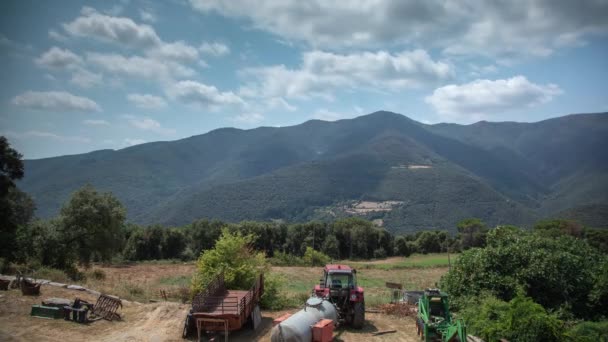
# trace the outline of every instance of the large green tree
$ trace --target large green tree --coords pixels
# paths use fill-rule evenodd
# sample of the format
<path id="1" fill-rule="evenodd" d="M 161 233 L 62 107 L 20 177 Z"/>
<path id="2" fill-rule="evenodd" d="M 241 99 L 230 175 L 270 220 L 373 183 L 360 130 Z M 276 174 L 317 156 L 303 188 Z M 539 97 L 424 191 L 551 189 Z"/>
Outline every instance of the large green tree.
<path id="1" fill-rule="evenodd" d="M 4 136 L 0 136 L 0 257 L 11 259 L 14 257 L 15 247 L 15 235 L 18 227 L 27 224 L 33 216 L 35 208 L 34 203 L 28 195 L 20 191 L 16 186 L 15 181 L 21 179 L 24 175 L 24 168 L 21 154 L 11 147 L 8 141 Z"/>
<path id="2" fill-rule="evenodd" d="M 86 185 L 72 194 L 71 198 L 62 208 L 60 214 L 62 233 L 68 246 L 76 251 L 80 263 L 88 266 L 94 255 L 102 260 L 109 260 L 115 251 L 121 247 L 124 236 L 123 231 L 126 215 L 125 207 L 110 193 L 99 193 L 91 185 Z"/>
<path id="3" fill-rule="evenodd" d="M 607 309 L 598 304 L 606 301 L 608 297 L 608 288 L 605 273 L 607 268 L 606 258 L 584 241 L 568 236 L 553 238 L 536 233 L 530 233 L 508 227 L 499 227 L 488 233 L 488 245 L 484 248 L 472 248 L 462 253 L 450 271 L 442 279 L 442 287 L 458 300 L 465 297 L 477 296 L 486 291 L 502 300 L 509 301 L 514 297 L 518 288 L 523 288 L 525 294 L 547 309 L 568 312 L 579 318 L 590 318 L 608 313 Z"/>
<path id="4" fill-rule="evenodd" d="M 480 219 L 474 218 L 470 218 L 462 221 L 457 225 L 458 234 L 458 238 L 460 242 L 461 248 L 464 250 L 474 247 L 482 247 L 485 245 L 486 235 L 488 231 L 487 226 Z"/>

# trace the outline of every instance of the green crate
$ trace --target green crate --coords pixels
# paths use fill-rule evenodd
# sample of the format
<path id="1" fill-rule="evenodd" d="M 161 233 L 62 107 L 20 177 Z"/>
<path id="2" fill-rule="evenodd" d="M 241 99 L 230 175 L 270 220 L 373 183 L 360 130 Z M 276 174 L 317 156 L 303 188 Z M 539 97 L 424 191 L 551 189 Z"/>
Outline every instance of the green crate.
<path id="1" fill-rule="evenodd" d="M 36 317 L 54 319 L 59 319 L 63 317 L 61 308 L 39 305 L 32 305 L 31 314 L 29 315 Z"/>

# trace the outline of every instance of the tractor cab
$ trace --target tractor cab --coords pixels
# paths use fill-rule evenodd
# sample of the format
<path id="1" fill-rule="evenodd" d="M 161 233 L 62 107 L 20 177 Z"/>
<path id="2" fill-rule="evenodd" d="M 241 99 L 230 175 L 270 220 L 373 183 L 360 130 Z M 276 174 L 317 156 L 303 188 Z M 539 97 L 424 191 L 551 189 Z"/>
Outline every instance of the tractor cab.
<path id="1" fill-rule="evenodd" d="M 358 292 L 361 292 L 361 300 L 362 298 L 363 289 L 357 286 L 356 270 L 346 265 L 326 265 L 323 271 L 323 275 L 320 279 L 319 285 L 315 286 L 315 294 L 320 297 L 331 297 L 331 299 L 337 299 L 340 297 L 348 297 L 350 300 L 355 301 L 359 300 Z M 351 292 L 356 296 L 350 296 Z"/>
<path id="2" fill-rule="evenodd" d="M 346 321 L 356 328 L 361 328 L 364 321 L 364 289 L 357 285 L 356 270 L 346 265 L 332 264 L 325 266 L 318 285 L 315 286 L 313 291 L 316 296 L 327 299 L 336 305 L 339 313 Z"/>

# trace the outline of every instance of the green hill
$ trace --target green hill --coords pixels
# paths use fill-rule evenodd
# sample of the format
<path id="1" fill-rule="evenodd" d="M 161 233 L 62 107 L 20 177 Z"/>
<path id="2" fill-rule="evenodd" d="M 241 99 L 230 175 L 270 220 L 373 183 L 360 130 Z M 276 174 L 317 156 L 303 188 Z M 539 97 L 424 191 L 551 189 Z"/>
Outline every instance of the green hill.
<path id="1" fill-rule="evenodd" d="M 129 219 L 140 223 L 185 224 L 199 218 L 216 218 L 229 221 L 282 219 L 288 221 L 331 218 L 336 215 L 346 215 L 350 210 L 339 209 L 343 204 L 361 200 L 376 202 L 395 201 L 399 203 L 390 210 L 366 212 L 365 217 L 381 219 L 390 230 L 413 231 L 432 228 L 452 229 L 460 219 L 479 216 L 490 224 L 514 224 L 527 225 L 539 218 L 584 205 L 608 205 L 608 114 L 573 115 L 534 123 L 495 123 L 481 122 L 471 125 L 438 124 L 425 125 L 398 114 L 387 112 L 378 112 L 354 119 L 326 122 L 315 120 L 291 127 L 273 128 L 265 127 L 249 130 L 226 128 L 176 141 L 148 143 L 116 151 L 106 150 L 77 155 L 25 161 L 26 175 L 20 186 L 34 197 L 41 217 L 54 216 L 72 191 L 87 183 L 105 191 L 111 191 L 127 206 Z"/>

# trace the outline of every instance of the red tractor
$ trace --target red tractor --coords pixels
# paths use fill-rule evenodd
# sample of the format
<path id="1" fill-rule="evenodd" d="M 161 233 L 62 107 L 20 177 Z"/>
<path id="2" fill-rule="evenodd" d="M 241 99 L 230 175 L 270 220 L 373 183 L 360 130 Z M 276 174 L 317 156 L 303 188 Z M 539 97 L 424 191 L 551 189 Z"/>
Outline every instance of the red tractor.
<path id="1" fill-rule="evenodd" d="M 315 285 L 314 292 L 315 295 L 322 298 L 326 298 L 336 305 L 340 319 L 354 328 L 359 330 L 363 327 L 365 316 L 364 289 L 358 286 L 356 280 L 356 270 L 346 265 L 329 264 L 324 267 L 323 277 L 320 280 L 320 285 Z"/>

